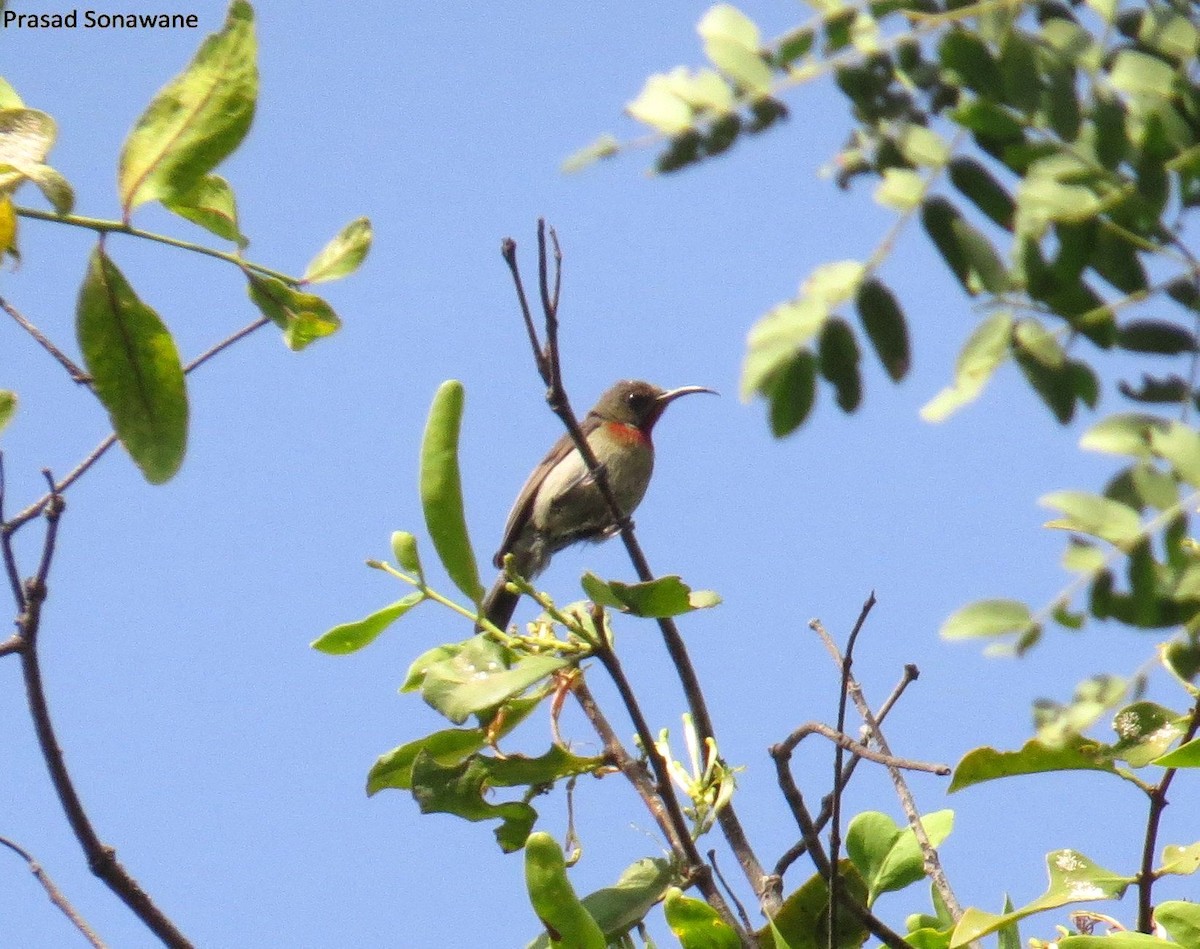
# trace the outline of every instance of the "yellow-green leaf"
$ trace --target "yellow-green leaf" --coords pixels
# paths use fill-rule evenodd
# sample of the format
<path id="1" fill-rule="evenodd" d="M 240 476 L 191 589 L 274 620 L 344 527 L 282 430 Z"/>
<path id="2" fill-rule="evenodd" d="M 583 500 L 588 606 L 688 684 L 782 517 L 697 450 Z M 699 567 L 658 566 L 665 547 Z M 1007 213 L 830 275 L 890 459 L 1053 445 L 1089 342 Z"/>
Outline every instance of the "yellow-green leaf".
<path id="1" fill-rule="evenodd" d="M 360 217 L 346 225 L 311 261 L 306 270 L 303 278 L 305 282 L 314 283 L 339 279 L 357 270 L 369 251 L 372 241 L 372 227 L 368 218 Z"/>

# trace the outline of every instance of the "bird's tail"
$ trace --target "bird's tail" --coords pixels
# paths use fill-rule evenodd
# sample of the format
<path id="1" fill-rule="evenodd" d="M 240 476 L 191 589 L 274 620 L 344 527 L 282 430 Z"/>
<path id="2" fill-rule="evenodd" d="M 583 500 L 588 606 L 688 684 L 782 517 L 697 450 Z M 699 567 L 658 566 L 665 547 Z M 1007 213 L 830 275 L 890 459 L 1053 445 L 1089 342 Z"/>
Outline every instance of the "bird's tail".
<path id="1" fill-rule="evenodd" d="M 485 598 L 481 607 L 481 613 L 497 627 L 502 630 L 506 630 L 520 598 L 520 594 L 508 589 L 505 575 L 501 573 Z"/>

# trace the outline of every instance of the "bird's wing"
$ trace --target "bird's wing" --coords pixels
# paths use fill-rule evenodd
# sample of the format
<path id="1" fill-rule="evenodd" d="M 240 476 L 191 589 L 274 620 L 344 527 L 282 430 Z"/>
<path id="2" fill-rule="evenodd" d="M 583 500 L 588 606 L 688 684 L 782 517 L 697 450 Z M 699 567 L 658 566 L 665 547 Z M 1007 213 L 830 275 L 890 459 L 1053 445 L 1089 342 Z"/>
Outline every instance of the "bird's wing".
<path id="1" fill-rule="evenodd" d="M 546 473 L 561 461 L 574 447 L 568 435 L 558 440 L 540 463 L 535 467 L 519 493 L 508 516 L 501 543 L 493 559 L 493 563 L 496 568 L 502 568 L 504 555 L 509 553 L 529 519 L 538 488 L 542 482 Z"/>

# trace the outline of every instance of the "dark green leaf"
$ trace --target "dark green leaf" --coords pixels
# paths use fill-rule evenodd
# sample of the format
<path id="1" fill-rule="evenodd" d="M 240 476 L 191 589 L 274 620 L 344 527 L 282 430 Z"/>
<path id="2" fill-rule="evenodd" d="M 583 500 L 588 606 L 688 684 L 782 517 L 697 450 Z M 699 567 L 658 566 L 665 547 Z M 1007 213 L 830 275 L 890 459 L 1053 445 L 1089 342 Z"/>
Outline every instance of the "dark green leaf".
<path id="1" fill-rule="evenodd" d="M 1014 107 L 1027 114 L 1032 114 L 1040 102 L 1042 83 L 1038 69 L 1036 48 L 1026 34 L 1018 30 L 1012 30 L 1004 40 L 999 60 L 999 68 L 1002 75 L 1004 99 Z"/>
<path id="2" fill-rule="evenodd" d="M 774 437 L 781 438 L 795 430 L 806 420 L 814 405 L 816 392 L 816 357 L 805 349 L 799 352 L 785 364 L 773 372 L 763 385 L 763 389 L 770 401 L 770 420 Z"/>
<path id="3" fill-rule="evenodd" d="M 714 606 L 720 602 L 720 598 L 711 591 L 694 591 L 677 576 L 667 575 L 644 583 L 628 584 L 617 581 L 609 581 L 603 585 L 624 611 L 636 616 L 651 618 L 662 618 L 681 615 L 694 610 Z M 588 590 L 589 594 L 600 591 Z"/>
<path id="4" fill-rule="evenodd" d="M 254 114 L 258 88 L 253 10 L 244 0 L 232 0 L 223 29 L 207 38 L 186 70 L 160 90 L 131 131 L 123 147 L 119 168 L 120 201 L 127 214 L 141 203 L 186 194 L 239 145 L 248 130 Z"/>
<path id="5" fill-rule="evenodd" d="M 984 290 L 993 293 L 1002 293 L 1008 288 L 1009 280 L 1007 270 L 985 237 L 965 220 L 959 211 L 943 197 L 937 196 L 926 199 L 922 206 L 922 224 L 948 266 L 969 294 L 975 295 Z"/>
<path id="6" fill-rule="evenodd" d="M 425 751 L 415 757 L 412 769 L 412 793 L 422 813 L 449 813 L 474 822 L 499 818 L 502 823 L 495 831 L 498 842 L 504 852 L 513 852 L 523 847 L 537 818 L 537 812 L 526 803 L 515 801 L 494 804 L 485 799 L 487 771 L 477 759 L 443 768 Z"/>
<path id="7" fill-rule="evenodd" d="M 465 398 L 462 384 L 454 379 L 442 384 L 435 395 L 426 425 L 421 451 L 420 492 L 428 531 L 446 571 L 459 590 L 475 604 L 479 604 L 484 595 L 466 525 L 458 460 L 458 443 Z"/>
<path id="8" fill-rule="evenodd" d="M 1123 293 L 1130 294 L 1145 291 L 1148 286 L 1147 275 L 1132 244 L 1123 238 L 1115 234 L 1109 228 L 1099 227 L 1095 236 L 1090 262 L 1091 267 L 1104 279 Z"/>
<path id="9" fill-rule="evenodd" d="M 398 601 L 380 610 L 361 620 L 336 626 L 311 643 L 311 648 L 333 655 L 347 654 L 358 650 L 369 644 L 397 619 L 426 597 L 421 591 L 414 591 Z"/>
<path id="10" fill-rule="evenodd" d="M 0 390 L 0 431 L 3 431 L 12 419 L 18 404 L 18 398 L 15 392 L 8 390 Z"/>
<path id="11" fill-rule="evenodd" d="M 590 774 L 612 763 L 606 755 L 588 757 L 576 756 L 559 745 L 552 745 L 547 752 L 534 759 L 521 754 L 509 754 L 502 757 L 486 757 L 480 758 L 488 771 L 488 785 L 496 787 L 530 786 L 537 787 L 552 784 L 558 780 L 583 774 Z"/>
<path id="12" fill-rule="evenodd" d="M 1015 202 L 1005 188 L 978 162 L 973 159 L 960 156 L 951 161 L 949 167 L 949 177 L 955 187 L 998 226 L 1012 231 L 1015 211 Z"/>
<path id="13" fill-rule="evenodd" d="M 1001 73 L 995 58 L 986 44 L 975 34 L 963 29 L 952 29 L 946 33 L 938 47 L 938 55 L 943 68 L 950 73 L 949 79 L 956 84 L 967 88 L 985 97 L 994 96 L 1002 84 Z"/>
<path id="14" fill-rule="evenodd" d="M 1112 753 L 1117 759 L 1126 761 L 1132 767 L 1137 768 L 1145 766 L 1162 754 L 1186 732 L 1186 716 L 1181 716 L 1162 706 L 1152 702 L 1141 701 L 1133 703 L 1118 711 L 1113 720 L 1112 726 L 1119 739 L 1112 747 Z"/>
<path id="15" fill-rule="evenodd" d="M 114 263 L 97 247 L 93 254 L 78 298 L 76 320 L 78 341 L 97 396 L 106 408 L 115 432 L 149 482 L 156 484 L 166 482 L 179 470 L 187 446 L 188 406 L 183 369 L 174 339 L 154 310 L 141 301 Z"/>
<path id="16" fill-rule="evenodd" d="M 1121 348 L 1134 352 L 1174 355 L 1186 352 L 1196 352 L 1198 342 L 1192 332 L 1177 325 L 1166 321 L 1149 319 L 1136 319 L 1127 321 L 1118 327 L 1117 343 Z"/>
<path id="17" fill-rule="evenodd" d="M 831 941 L 829 933 L 829 893 L 827 880 L 820 874 L 815 874 L 789 895 L 773 919 L 774 932 L 769 925 L 756 933 L 761 949 L 782 949 L 776 936 L 786 941 L 786 949 L 827 949 L 831 944 L 838 949 L 855 949 L 864 945 L 868 937 L 868 932 L 860 921 L 848 912 L 839 911 L 836 915 L 836 933 Z M 867 887 L 851 860 L 841 860 L 838 866 L 841 890 L 861 905 L 867 901 Z"/>
<path id="18" fill-rule="evenodd" d="M 548 653 L 515 657 L 507 650 L 479 634 L 466 642 L 453 654 L 444 659 L 429 661 L 422 670 L 421 689 L 423 699 L 456 724 L 463 722 L 469 715 L 484 712 L 522 693 L 530 687 L 571 663 L 566 659 Z"/>
<path id="19" fill-rule="evenodd" d="M 899 304 L 889 288 L 875 278 L 869 278 L 859 285 L 856 300 L 857 310 L 864 329 L 884 369 L 893 381 L 898 382 L 907 374 L 911 363 L 911 355 L 907 325 Z"/>
<path id="20" fill-rule="evenodd" d="M 835 317 L 826 321 L 819 341 L 818 352 L 818 364 L 821 375 L 835 387 L 837 404 L 845 412 L 850 413 L 856 410 L 861 402 L 862 392 L 862 382 L 859 368 L 860 354 L 853 332 L 843 319 Z"/>

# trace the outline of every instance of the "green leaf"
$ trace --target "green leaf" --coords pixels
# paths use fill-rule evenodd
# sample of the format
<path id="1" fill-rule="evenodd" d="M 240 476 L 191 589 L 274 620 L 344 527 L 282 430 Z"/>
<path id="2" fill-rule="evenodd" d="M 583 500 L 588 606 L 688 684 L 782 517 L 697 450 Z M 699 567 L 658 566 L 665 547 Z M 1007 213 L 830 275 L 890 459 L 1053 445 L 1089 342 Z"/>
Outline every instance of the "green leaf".
<path id="1" fill-rule="evenodd" d="M 107 410 L 115 432 L 148 481 L 155 484 L 166 482 L 179 470 L 187 446 L 188 406 L 183 369 L 174 339 L 154 310 L 140 300 L 114 263 L 97 247 L 93 253 L 77 302 L 76 323 L 78 341 L 96 394 Z"/>
<path id="2" fill-rule="evenodd" d="M 188 193 L 241 143 L 253 119 L 258 88 L 253 10 L 244 0 L 232 0 L 223 29 L 205 39 L 189 66 L 157 94 L 135 125 L 124 144 L 118 170 L 120 201 L 127 215 L 140 204 Z"/>
<path id="3" fill-rule="evenodd" d="M 880 183 L 874 193 L 874 200 L 881 205 L 902 212 L 906 212 L 917 206 L 924 197 L 927 186 L 925 178 L 919 173 L 908 168 L 890 167 L 883 170 Z"/>
<path id="4" fill-rule="evenodd" d="M 263 277 L 247 271 L 249 297 L 262 313 L 282 329 L 285 343 L 292 351 L 300 351 L 316 340 L 330 335 L 340 329 L 341 321 L 328 303 L 319 296 L 298 290 L 273 277 Z"/>
<path id="5" fill-rule="evenodd" d="M 399 566 L 412 575 L 424 582 L 424 573 L 420 559 L 415 536 L 409 532 L 403 531 L 396 531 L 391 536 L 391 544 L 394 556 Z"/>
<path id="6" fill-rule="evenodd" d="M 10 390 L 0 390 L 0 431 L 4 430 L 10 422 L 15 414 L 18 403 L 18 398 L 16 393 Z"/>
<path id="7" fill-rule="evenodd" d="M 662 618 L 680 615 L 699 609 L 711 607 L 720 604 L 720 597 L 712 591 L 694 591 L 674 575 L 663 576 L 648 582 L 629 584 L 616 581 L 604 581 L 588 572 L 583 579 L 584 590 L 593 601 L 601 605 L 618 608 L 633 615 L 646 618 Z"/>
<path id="8" fill-rule="evenodd" d="M 1146 701 L 1140 701 L 1131 704 L 1120 710 L 1113 719 L 1112 727 L 1119 740 L 1112 747 L 1112 753 L 1117 759 L 1126 761 L 1131 767 L 1138 768 L 1147 765 L 1163 754 L 1186 730 L 1186 716 L 1181 716 L 1158 704 Z"/>
<path id="9" fill-rule="evenodd" d="M 1048 522 L 1043 526 L 1074 531 L 1098 537 L 1123 548 L 1138 541 L 1142 537 L 1143 529 L 1138 512 L 1126 505 L 1108 498 L 1080 491 L 1060 491 L 1048 494 L 1039 499 L 1039 504 L 1060 510 L 1065 516 Z"/>
<path id="10" fill-rule="evenodd" d="M 979 325 L 965 344 L 959 355 L 953 384 L 943 390 L 921 409 L 921 417 L 928 422 L 941 422 L 955 411 L 977 398 L 994 372 L 1008 355 L 1013 328 L 1013 317 L 1009 312 L 1001 311 L 994 314 Z"/>
<path id="11" fill-rule="evenodd" d="M 1129 241 L 1106 227 L 1101 227 L 1095 232 L 1089 264 L 1100 276 L 1117 289 L 1126 294 L 1140 293 L 1148 289 L 1148 277 L 1135 248 Z"/>
<path id="12" fill-rule="evenodd" d="M 635 862 L 623 872 L 615 885 L 598 890 L 582 898 L 580 902 L 602 930 L 610 945 L 644 919 L 646 915 L 663 897 L 673 880 L 674 872 L 669 861 L 662 858 L 644 858 Z M 548 935 L 544 933 L 527 945 L 527 949 L 551 949 L 552 944 Z"/>
<path id="13" fill-rule="evenodd" d="M 30 169 L 43 163 L 58 136 L 55 120 L 48 114 L 39 110 L 20 108 L 0 109 L 0 194 L 7 194 L 28 177 Z"/>
<path id="14" fill-rule="evenodd" d="M 1015 347 L 1044 366 L 1051 368 L 1061 367 L 1065 360 L 1065 352 L 1054 334 L 1047 330 L 1038 320 L 1031 318 L 1024 318 L 1017 321 L 1014 329 L 1012 341 Z"/>
<path id="15" fill-rule="evenodd" d="M 922 223 L 928 235 L 948 266 L 969 294 L 976 295 L 985 290 L 990 293 L 1001 293 L 1008 289 L 1009 279 L 1007 270 L 986 237 L 966 221 L 960 212 L 946 199 L 939 195 L 924 200 L 922 207 Z"/>
<path id="16" fill-rule="evenodd" d="M 495 742 L 511 732 L 535 710 L 546 694 L 517 699 L 504 704 L 491 723 L 474 728 L 441 730 L 401 746 L 379 757 L 369 772 L 366 792 L 371 795 L 388 788 L 407 790 L 412 788 L 412 769 L 418 756 L 424 751 L 438 766 L 447 767 L 459 765 L 490 743 Z"/>
<path id="17" fill-rule="evenodd" d="M 1146 95 L 1161 98 L 1170 98 L 1174 93 L 1175 72 L 1171 66 L 1156 57 L 1130 49 L 1123 49 L 1118 51 L 1111 67 L 1108 78 L 1113 87 L 1125 93 Z"/>
<path id="18" fill-rule="evenodd" d="M 1200 841 L 1187 846 L 1168 845 L 1164 848 L 1163 859 L 1163 864 L 1156 872 L 1160 874 L 1191 875 L 1200 870 Z"/>
<path id="19" fill-rule="evenodd" d="M 1154 920 L 1157 925 L 1162 927 L 1175 942 L 1184 947 L 1194 947 L 1200 944 L 1200 907 L 1196 903 L 1175 900 L 1159 903 L 1154 909 Z"/>
<path id="20" fill-rule="evenodd" d="M 467 641 L 458 650 L 442 659 L 431 657 L 421 670 L 420 688 L 425 701 L 456 724 L 462 723 L 469 715 L 487 711 L 520 694 L 530 687 L 571 664 L 569 660 L 554 655 L 538 654 L 515 657 L 511 652 L 479 634 Z"/>
<path id="21" fill-rule="evenodd" d="M 664 74 L 654 74 L 649 77 L 639 95 L 626 105 L 626 112 L 633 118 L 666 135 L 677 135 L 691 128 L 695 116 L 692 107 L 679 96 L 670 77 Z"/>
<path id="22" fill-rule="evenodd" d="M 773 926 L 764 927 L 756 933 L 761 949 L 827 949 L 831 944 L 838 949 L 857 949 L 865 943 L 869 935 L 862 923 L 848 912 L 839 911 L 836 915 L 837 929 L 832 941 L 829 936 L 829 893 L 827 880 L 820 874 L 815 874 L 789 895 L 771 921 Z M 867 887 L 853 863 L 843 859 L 838 866 L 842 890 L 861 905 L 867 901 Z M 780 944 L 776 934 L 786 940 L 786 946 Z"/>
<path id="23" fill-rule="evenodd" d="M 1200 434 L 1189 426 L 1176 422 L 1170 422 L 1166 430 L 1155 430 L 1150 433 L 1151 447 L 1154 453 L 1170 463 L 1179 477 L 1195 488 L 1200 488 Z"/>
<path id="24" fill-rule="evenodd" d="M 23 108 L 24 104 L 14 87 L 6 80 L 0 76 L 0 109 L 12 109 Z"/>
<path id="25" fill-rule="evenodd" d="M 1016 205 L 1011 195 L 991 174 L 983 165 L 973 159 L 959 156 L 953 159 L 949 166 L 949 177 L 954 187 L 996 224 L 1005 229 L 1012 231 Z"/>
<path id="26" fill-rule="evenodd" d="M 209 174 L 198 179 L 193 186 L 185 192 L 164 196 L 163 203 L 168 210 L 243 248 L 250 242 L 239 230 L 235 196 L 226 179 L 214 174 Z"/>
<path id="27" fill-rule="evenodd" d="M 866 273 L 866 268 L 861 262 L 853 260 L 843 260 L 818 266 L 809 276 L 801 287 L 803 297 L 814 299 L 824 305 L 827 309 L 853 297 L 856 293 Z"/>
<path id="28" fill-rule="evenodd" d="M 911 366 L 911 352 L 906 322 L 898 301 L 887 287 L 872 277 L 859 286 L 856 302 L 859 317 L 865 331 L 880 361 L 888 375 L 895 383 L 901 381 Z"/>
<path id="29" fill-rule="evenodd" d="M 458 459 L 458 445 L 465 395 L 462 384 L 454 379 L 439 386 L 430 410 L 421 449 L 420 491 L 428 531 L 445 569 L 456 586 L 477 606 L 482 600 L 484 592 L 479 580 L 476 561 L 467 530 L 462 495 Z"/>
<path id="30" fill-rule="evenodd" d="M 937 133 L 926 127 L 915 123 L 910 123 L 904 126 L 897 139 L 897 144 L 906 160 L 919 167 L 941 168 L 949 161 L 951 154 L 950 147 Z"/>
<path id="31" fill-rule="evenodd" d="M 706 54 L 717 68 L 749 93 L 760 94 L 769 92 L 771 84 L 771 71 L 759 52 L 762 37 L 758 28 L 743 12 L 728 4 L 719 4 L 709 9 L 696 27 L 703 41 Z"/>
<path id="32" fill-rule="evenodd" d="M 1094 218 L 1101 209 L 1100 199 L 1089 187 L 1068 183 L 1031 171 L 1018 187 L 1016 199 L 1017 209 L 1015 224 L 1018 234 L 1039 240 L 1052 222 L 1082 222 Z"/>
<path id="33" fill-rule="evenodd" d="M 34 164 L 26 169 L 27 176 L 36 185 L 58 214 L 63 215 L 70 213 L 74 205 L 74 192 L 70 184 L 64 176 L 53 168 L 45 164 Z"/>
<path id="34" fill-rule="evenodd" d="M 749 333 L 747 351 L 742 370 L 741 391 L 743 399 L 748 399 L 757 391 L 766 391 L 766 383 L 774 374 L 795 360 L 803 347 L 820 332 L 829 315 L 828 307 L 815 298 L 808 297 L 779 304 L 755 324 Z"/>
<path id="35" fill-rule="evenodd" d="M 801 351 L 795 357 L 773 372 L 760 387 L 770 401 L 770 422 L 773 436 L 781 439 L 796 429 L 806 420 L 814 405 L 816 394 L 816 358 L 811 352 Z"/>
<path id="36" fill-rule="evenodd" d="M 555 944 L 572 949 L 605 949 L 607 940 L 601 928 L 577 897 L 568 877 L 563 852 L 552 836 L 543 832 L 536 832 L 529 835 L 525 848 L 525 872 L 528 894 L 535 912 Z"/>
<path id="37" fill-rule="evenodd" d="M 922 879 L 925 875 L 923 853 L 911 827 L 900 827 L 888 815 L 878 812 L 863 812 L 851 821 L 846 834 L 847 853 L 868 886 L 868 909 L 881 894 L 902 889 Z M 921 823 L 933 847 L 938 847 L 946 839 L 953 825 L 953 811 L 944 810 L 922 816 Z"/>
<path id="38" fill-rule="evenodd" d="M 975 34 L 963 29 L 952 29 L 945 34 L 938 47 L 938 55 L 944 69 L 949 72 L 948 81 L 972 90 L 986 97 L 994 97 L 1001 84 L 1001 74 L 993 54 L 986 44 Z"/>
<path id="39" fill-rule="evenodd" d="M 371 246 L 373 233 L 370 220 L 364 216 L 350 222 L 315 256 L 306 269 L 303 282 L 314 283 L 340 279 L 356 271 L 366 257 Z"/>
<path id="40" fill-rule="evenodd" d="M 1153 764 L 1169 768 L 1195 768 L 1200 767 L 1200 739 L 1192 739 L 1192 740 L 1169 752 L 1153 760 Z"/>
<path id="41" fill-rule="evenodd" d="M 361 620 L 336 626 L 311 643 L 312 648 L 331 655 L 343 655 L 359 650 L 373 641 L 389 626 L 425 598 L 425 594 L 420 591 L 414 591 L 398 601 L 380 610 Z"/>
<path id="42" fill-rule="evenodd" d="M 611 157 L 617 154 L 620 149 L 620 143 L 618 139 L 609 133 L 605 133 L 590 144 L 568 156 L 562 163 L 561 170 L 565 173 L 573 173 L 581 171 L 597 161 Z"/>
<path id="43" fill-rule="evenodd" d="M 862 401 L 862 382 L 859 368 L 860 354 L 853 332 L 843 319 L 835 317 L 827 320 L 821 334 L 818 350 L 818 364 L 821 375 L 835 387 L 837 404 L 846 414 L 855 411 Z"/>
<path id="44" fill-rule="evenodd" d="M 533 758 L 520 754 L 480 758 L 488 770 L 488 784 L 494 787 L 526 786 L 534 788 L 550 785 L 559 780 L 584 774 L 594 774 L 600 769 L 608 766 L 612 763 L 606 755 L 587 757 L 574 755 L 559 745 L 552 745 L 548 751 L 539 757 Z"/>
<path id="45" fill-rule="evenodd" d="M 422 813 L 449 813 L 474 822 L 499 818 L 502 824 L 494 831 L 503 852 L 514 852 L 524 846 L 538 813 L 529 805 L 519 800 L 494 804 L 485 799 L 487 771 L 477 758 L 454 766 L 442 767 L 426 752 L 417 755 L 412 768 L 412 793 Z"/>
<path id="46" fill-rule="evenodd" d="M 1166 428 L 1167 424 L 1162 418 L 1142 413 L 1123 413 L 1104 418 L 1088 429 L 1080 439 L 1080 447 L 1089 450 L 1146 459 L 1151 455 L 1150 440 L 1152 431 Z"/>
<path id="47" fill-rule="evenodd" d="M 1050 883 L 1046 892 L 1040 897 L 1024 907 L 1002 915 L 991 914 L 973 907 L 967 909 L 956 926 L 950 948 L 957 949 L 1030 915 L 1077 902 L 1104 899 L 1119 899 L 1134 878 L 1120 876 L 1094 863 L 1084 855 L 1075 850 L 1057 850 L 1047 854 L 1047 866 Z"/>
<path id="48" fill-rule="evenodd" d="M 1124 349 L 1134 352 L 1168 355 L 1175 355 L 1188 352 L 1197 352 L 1197 341 L 1195 335 L 1190 331 L 1170 322 L 1151 319 L 1133 319 L 1118 326 L 1117 345 Z"/>
<path id="49" fill-rule="evenodd" d="M 1070 735 L 1059 745 L 1052 745 L 1039 740 L 1030 740 L 1018 751 L 1005 752 L 986 746 L 969 751 L 957 764 L 948 791 L 953 792 L 988 781 L 1016 776 L 1068 770 L 1087 770 L 1117 774 L 1116 769 L 1100 744 L 1077 735 Z"/>
<path id="50" fill-rule="evenodd" d="M 667 892 L 663 905 L 667 923 L 683 949 L 739 949 L 741 942 L 736 932 L 723 921 L 712 907 L 703 901 L 686 897 L 678 887 L 671 887 Z"/>
<path id="51" fill-rule="evenodd" d="M 989 599 L 975 602 L 959 609 L 944 622 L 940 630 L 940 637 L 951 640 L 994 636 L 1009 633 L 1025 633 L 1033 624 L 1033 616 L 1028 606 L 1020 601 L 1008 599 Z"/>

